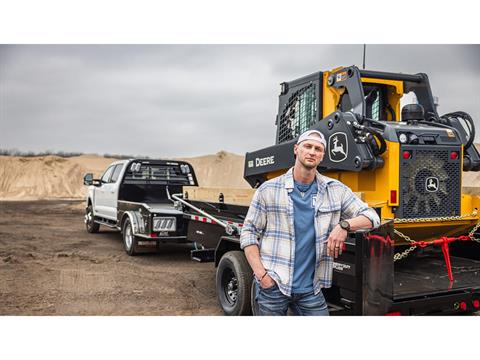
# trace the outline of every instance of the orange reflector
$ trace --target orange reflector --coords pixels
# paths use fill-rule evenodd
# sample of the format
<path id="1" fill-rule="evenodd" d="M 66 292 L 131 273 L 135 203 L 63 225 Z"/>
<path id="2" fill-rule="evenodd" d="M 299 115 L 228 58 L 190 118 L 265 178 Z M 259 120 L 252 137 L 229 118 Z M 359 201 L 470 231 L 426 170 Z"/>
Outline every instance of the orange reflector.
<path id="1" fill-rule="evenodd" d="M 391 190 L 390 193 L 390 202 L 393 203 L 397 203 L 397 191 L 395 190 Z"/>

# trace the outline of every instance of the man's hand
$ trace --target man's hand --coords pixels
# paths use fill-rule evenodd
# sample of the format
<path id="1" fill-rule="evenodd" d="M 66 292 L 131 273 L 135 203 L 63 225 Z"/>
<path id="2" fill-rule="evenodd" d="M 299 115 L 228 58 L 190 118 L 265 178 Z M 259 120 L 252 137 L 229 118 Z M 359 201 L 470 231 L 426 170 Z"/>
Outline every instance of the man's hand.
<path id="1" fill-rule="evenodd" d="M 272 287 L 276 284 L 274 280 L 267 274 L 261 281 L 260 284 L 261 288 L 266 289 Z"/>
<path id="2" fill-rule="evenodd" d="M 266 270 L 261 261 L 258 245 L 252 245 L 245 247 L 244 251 L 247 259 L 254 273 L 255 278 L 260 279 L 260 287 L 264 289 L 274 286 L 276 284 L 274 280 L 267 274 L 266 275 Z"/>
<path id="3" fill-rule="evenodd" d="M 341 255 L 344 248 L 344 243 L 346 238 L 348 234 L 347 231 L 341 228 L 340 225 L 336 225 L 330 234 L 327 243 L 327 255 L 336 258 Z"/>

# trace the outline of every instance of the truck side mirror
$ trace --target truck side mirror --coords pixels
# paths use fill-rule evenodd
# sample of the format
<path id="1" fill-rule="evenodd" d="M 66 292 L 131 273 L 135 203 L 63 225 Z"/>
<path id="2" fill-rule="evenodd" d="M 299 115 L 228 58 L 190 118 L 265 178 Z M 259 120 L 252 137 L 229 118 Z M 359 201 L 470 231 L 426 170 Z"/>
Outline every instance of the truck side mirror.
<path id="1" fill-rule="evenodd" d="M 84 177 L 83 183 L 85 184 L 83 185 L 92 185 L 93 183 L 93 174 L 91 173 L 87 173 Z"/>

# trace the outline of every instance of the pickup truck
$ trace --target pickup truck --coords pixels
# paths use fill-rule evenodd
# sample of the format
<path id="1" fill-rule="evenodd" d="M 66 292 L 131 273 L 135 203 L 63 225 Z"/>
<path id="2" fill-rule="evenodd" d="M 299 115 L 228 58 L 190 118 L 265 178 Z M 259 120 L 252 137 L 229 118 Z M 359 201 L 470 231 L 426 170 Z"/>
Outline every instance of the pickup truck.
<path id="1" fill-rule="evenodd" d="M 163 160 L 130 159 L 117 161 L 109 165 L 100 179 L 94 179 L 93 174 L 89 173 L 84 176 L 84 184 L 88 186 L 88 192 L 86 197 L 85 218 L 86 230 L 90 233 L 97 233 L 101 225 L 121 231 L 124 248 L 128 255 L 137 255 L 141 246 L 157 246 L 161 243 L 174 243 L 188 242 L 187 235 L 188 219 L 184 218 L 182 204 L 171 200 L 170 193 L 183 193 L 183 186 L 199 186 L 192 166 L 186 162 L 181 161 Z"/>

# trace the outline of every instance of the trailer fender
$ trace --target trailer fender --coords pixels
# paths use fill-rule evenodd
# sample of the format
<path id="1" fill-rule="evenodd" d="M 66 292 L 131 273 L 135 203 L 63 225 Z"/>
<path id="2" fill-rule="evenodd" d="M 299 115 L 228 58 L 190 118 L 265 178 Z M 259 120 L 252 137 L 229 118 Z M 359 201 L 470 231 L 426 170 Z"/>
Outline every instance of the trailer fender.
<path id="1" fill-rule="evenodd" d="M 214 253 L 215 263 L 215 267 L 217 267 L 223 255 L 228 252 L 231 251 L 241 250 L 240 245 L 240 238 L 237 236 L 222 236 L 215 249 L 215 255 Z"/>
<path id="2" fill-rule="evenodd" d="M 140 212 L 136 211 L 126 211 L 123 215 L 122 220 L 121 218 L 120 228 L 123 229 L 123 227 L 124 223 L 127 218 L 129 219 L 132 226 L 133 235 L 145 234 L 145 228 L 143 220 L 141 215 Z"/>

